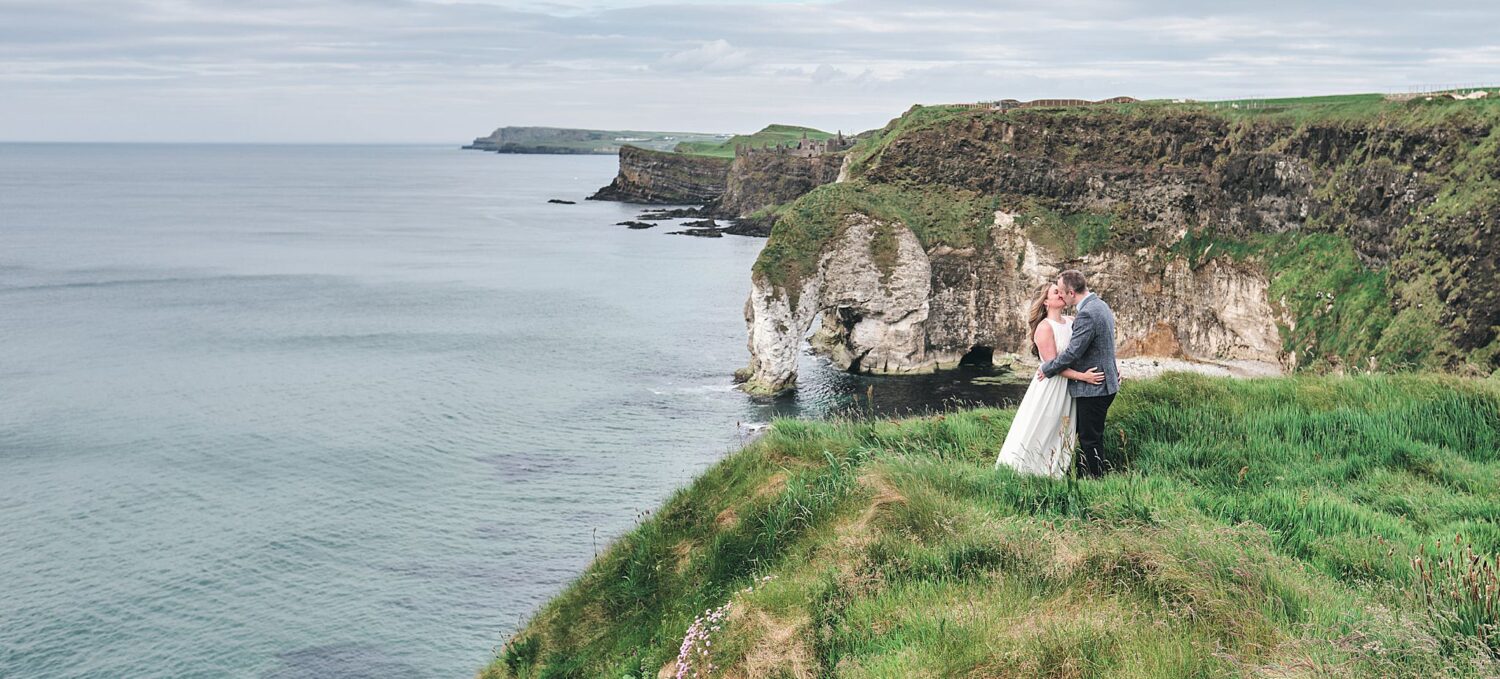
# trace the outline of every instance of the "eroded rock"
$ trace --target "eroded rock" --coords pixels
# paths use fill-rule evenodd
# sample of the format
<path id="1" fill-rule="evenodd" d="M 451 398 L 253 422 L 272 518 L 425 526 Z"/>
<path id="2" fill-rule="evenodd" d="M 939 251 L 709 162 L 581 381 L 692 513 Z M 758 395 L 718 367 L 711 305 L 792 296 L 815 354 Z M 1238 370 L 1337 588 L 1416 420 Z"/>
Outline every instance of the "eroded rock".
<path id="1" fill-rule="evenodd" d="M 751 363 L 740 375 L 752 393 L 775 393 L 795 386 L 797 350 L 815 321 L 821 321 L 809 344 L 845 370 L 884 374 L 918 373 L 954 367 L 969 352 L 988 348 L 1001 361 L 1015 362 L 1015 356 L 1031 354 L 1025 313 L 1037 285 L 1055 279 L 1062 268 L 1079 268 L 1089 273 L 1092 288 L 1115 309 L 1121 355 L 1276 364 L 1280 345 L 1273 311 L 1266 299 L 1267 278 L 1256 268 L 1213 259 L 1194 269 L 1181 257 L 1156 266 L 1157 253 L 1108 253 L 1067 261 L 1028 238 L 1012 214 L 996 212 L 989 246 L 958 249 L 940 246 L 926 252 L 905 224 L 877 220 L 858 213 L 846 216 L 839 233 L 822 252 L 816 274 L 804 280 L 794 309 L 784 294 L 757 277 L 746 307 Z M 890 268 L 878 263 L 874 243 L 885 234 L 896 244 Z"/>

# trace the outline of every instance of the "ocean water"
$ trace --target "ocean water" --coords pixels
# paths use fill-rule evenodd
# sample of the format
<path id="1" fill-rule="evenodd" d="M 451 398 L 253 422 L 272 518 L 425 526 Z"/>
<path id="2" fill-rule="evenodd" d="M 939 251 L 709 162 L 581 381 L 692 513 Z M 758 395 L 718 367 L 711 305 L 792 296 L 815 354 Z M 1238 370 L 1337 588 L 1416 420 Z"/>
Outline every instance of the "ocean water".
<path id="1" fill-rule="evenodd" d="M 855 377 L 807 356 L 800 395 L 765 403 L 733 390 L 728 374 L 747 361 L 742 308 L 760 238 L 701 239 L 615 226 L 639 208 L 581 200 L 614 175 L 615 158 L 497 155 L 430 147 L 0 144 L 0 677 L 469 677 L 534 608 L 569 582 L 607 541 L 744 439 L 747 424 L 782 416 L 820 417 L 849 408 L 882 414 L 940 407 L 951 399 L 1002 402 L 1015 391 L 969 385 L 970 371 L 907 380 Z"/>

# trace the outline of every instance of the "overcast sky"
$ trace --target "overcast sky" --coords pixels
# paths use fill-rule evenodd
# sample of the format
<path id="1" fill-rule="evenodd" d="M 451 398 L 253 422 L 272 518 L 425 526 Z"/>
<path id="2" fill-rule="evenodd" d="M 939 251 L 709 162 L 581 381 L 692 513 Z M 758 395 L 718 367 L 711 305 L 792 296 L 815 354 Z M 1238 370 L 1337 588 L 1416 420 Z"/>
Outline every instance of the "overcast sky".
<path id="1" fill-rule="evenodd" d="M 880 0 L 868 2 L 521 2 L 498 0 L 0 0 L 0 140 L 307 142 L 461 142 L 504 124 L 715 132 L 751 131 L 774 121 L 856 132 L 880 125 L 913 104 L 1019 98 L 1112 96 L 1218 98 L 1405 90 L 1427 83 L 1500 83 L 1500 4 L 1492 0 L 1432 1 L 1047 0 L 1041 2 Z"/>

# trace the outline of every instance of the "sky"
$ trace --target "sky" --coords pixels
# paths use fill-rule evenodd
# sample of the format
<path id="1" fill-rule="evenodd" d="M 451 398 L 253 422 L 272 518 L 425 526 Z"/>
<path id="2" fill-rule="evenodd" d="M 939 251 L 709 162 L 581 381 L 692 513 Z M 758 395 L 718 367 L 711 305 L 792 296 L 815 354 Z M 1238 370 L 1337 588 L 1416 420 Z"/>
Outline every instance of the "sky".
<path id="1" fill-rule="evenodd" d="M 1211 99 L 1395 91 L 1435 85 L 1500 83 L 1500 4 L 1492 0 L 1216 1 L 1160 0 L 717 2 L 443 0 L 0 0 L 0 141 L 133 141 L 461 143 L 505 124 L 701 132 L 748 132 L 776 122 L 855 132 L 880 126 L 912 105 L 1000 99 L 1138 97 Z"/>

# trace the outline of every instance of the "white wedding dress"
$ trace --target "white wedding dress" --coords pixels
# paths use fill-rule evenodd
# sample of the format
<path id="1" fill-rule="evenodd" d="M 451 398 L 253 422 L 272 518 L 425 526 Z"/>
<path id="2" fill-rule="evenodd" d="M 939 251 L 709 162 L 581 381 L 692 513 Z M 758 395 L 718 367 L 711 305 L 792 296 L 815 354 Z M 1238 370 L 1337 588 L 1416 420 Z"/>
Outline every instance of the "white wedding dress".
<path id="1" fill-rule="evenodd" d="M 1068 378 L 1059 375 L 1039 381 L 1033 378 L 1021 402 L 996 462 L 996 467 L 1007 465 L 1022 473 L 1063 478 L 1072 466 L 1072 453 L 1076 440 L 1076 405 L 1067 388 Z M 1071 335 L 1071 324 L 1043 319 L 1052 326 L 1057 353 L 1061 354 L 1068 346 Z"/>

